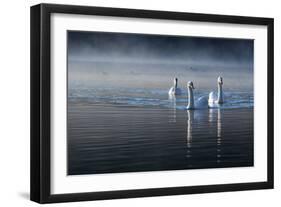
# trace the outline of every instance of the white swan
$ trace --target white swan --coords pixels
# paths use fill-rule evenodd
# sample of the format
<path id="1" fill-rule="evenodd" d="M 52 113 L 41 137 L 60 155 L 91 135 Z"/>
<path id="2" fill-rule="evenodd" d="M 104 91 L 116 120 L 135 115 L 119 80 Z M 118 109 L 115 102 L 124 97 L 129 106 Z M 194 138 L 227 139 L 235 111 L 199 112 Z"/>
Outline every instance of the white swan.
<path id="1" fill-rule="evenodd" d="M 170 88 L 169 93 L 168 91 L 169 95 L 180 95 L 181 93 L 181 89 L 177 87 L 178 85 L 178 79 L 176 78 L 174 78 L 174 86 Z"/>
<path id="2" fill-rule="evenodd" d="M 217 94 L 214 92 L 210 92 L 208 102 L 210 107 L 217 106 L 219 104 L 223 104 L 223 92 L 222 90 L 223 80 L 221 76 L 219 76 L 217 80 L 218 86 L 218 90 Z"/>
<path id="3" fill-rule="evenodd" d="M 187 110 L 200 109 L 208 108 L 208 99 L 204 96 L 201 97 L 197 99 L 198 100 L 194 103 L 193 89 L 195 89 L 192 81 L 190 81 L 187 83 L 188 95 L 188 104 L 186 108 Z"/>

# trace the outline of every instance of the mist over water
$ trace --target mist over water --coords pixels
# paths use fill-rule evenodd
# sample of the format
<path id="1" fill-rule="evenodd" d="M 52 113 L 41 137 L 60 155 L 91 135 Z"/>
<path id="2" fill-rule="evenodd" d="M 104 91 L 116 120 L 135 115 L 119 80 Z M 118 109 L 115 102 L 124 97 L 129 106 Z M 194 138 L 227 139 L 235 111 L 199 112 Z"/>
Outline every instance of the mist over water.
<path id="1" fill-rule="evenodd" d="M 68 31 L 68 74 L 69 88 L 84 87 L 103 87 L 107 86 L 114 87 L 145 88 L 168 88 L 172 85 L 174 76 L 179 78 L 179 87 L 185 87 L 187 81 L 192 80 L 197 88 L 213 90 L 216 86 L 216 79 L 220 74 L 224 79 L 224 88 L 230 90 L 251 91 L 253 88 L 253 40 L 230 39 L 220 38 L 201 38 L 195 37 L 173 36 L 134 34 L 98 32 L 82 32 Z"/>

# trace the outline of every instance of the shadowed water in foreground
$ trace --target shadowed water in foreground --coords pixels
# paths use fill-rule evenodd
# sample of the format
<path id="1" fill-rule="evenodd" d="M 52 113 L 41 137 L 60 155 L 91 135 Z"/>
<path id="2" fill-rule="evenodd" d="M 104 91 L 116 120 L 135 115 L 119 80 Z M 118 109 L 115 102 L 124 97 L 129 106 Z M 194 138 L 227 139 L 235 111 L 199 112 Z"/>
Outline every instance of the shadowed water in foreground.
<path id="1" fill-rule="evenodd" d="M 253 166 L 253 107 L 210 109 L 189 111 L 177 109 L 176 102 L 169 107 L 149 106 L 141 106 L 118 103 L 119 104 L 93 102 L 86 100 L 68 100 L 68 175 L 108 173 L 150 171 L 231 167 Z"/>

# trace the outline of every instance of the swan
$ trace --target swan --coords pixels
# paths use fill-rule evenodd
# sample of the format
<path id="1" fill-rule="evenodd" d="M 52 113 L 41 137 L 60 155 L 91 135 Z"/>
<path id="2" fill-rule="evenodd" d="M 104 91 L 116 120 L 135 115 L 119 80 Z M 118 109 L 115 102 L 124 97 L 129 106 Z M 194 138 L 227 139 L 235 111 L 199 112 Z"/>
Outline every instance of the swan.
<path id="1" fill-rule="evenodd" d="M 188 104 L 186 108 L 187 110 L 200 109 L 208 108 L 208 99 L 204 96 L 201 97 L 194 103 L 193 89 L 195 89 L 192 81 L 190 81 L 187 83 L 188 95 Z"/>
<path id="2" fill-rule="evenodd" d="M 178 85 L 178 79 L 176 78 L 174 78 L 174 86 L 170 88 L 169 93 L 169 95 L 180 95 L 181 93 L 181 89 L 177 87 Z"/>
<path id="3" fill-rule="evenodd" d="M 223 79 L 220 75 L 217 80 L 218 87 L 218 91 L 216 95 L 215 92 L 211 92 L 209 93 L 209 97 L 208 102 L 210 107 L 214 106 L 218 104 L 223 104 L 223 90 L 222 92 Z"/>

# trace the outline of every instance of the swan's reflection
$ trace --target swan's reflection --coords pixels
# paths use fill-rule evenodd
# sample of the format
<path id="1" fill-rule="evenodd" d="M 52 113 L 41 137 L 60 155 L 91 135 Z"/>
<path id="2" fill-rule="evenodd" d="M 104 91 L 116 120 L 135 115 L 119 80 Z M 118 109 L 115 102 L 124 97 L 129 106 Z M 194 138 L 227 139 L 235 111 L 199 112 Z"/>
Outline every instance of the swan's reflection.
<path id="1" fill-rule="evenodd" d="M 222 134 L 222 128 L 221 113 L 221 109 L 217 109 L 217 137 L 220 138 L 221 138 Z"/>
<path id="2" fill-rule="evenodd" d="M 191 151 L 192 143 L 192 127 L 194 120 L 194 111 L 192 110 L 187 110 L 187 152 L 186 157 L 188 158 L 192 157 Z"/>
<path id="3" fill-rule="evenodd" d="M 176 100 L 176 96 L 172 94 L 169 94 L 169 101 L 171 102 L 171 106 L 172 106 L 170 111 L 171 111 L 170 115 L 169 116 L 169 122 L 174 123 L 176 122 L 176 109 L 177 105 Z"/>
<path id="4" fill-rule="evenodd" d="M 194 131 L 193 130 L 196 123 L 204 122 L 204 120 L 206 117 L 206 110 L 187 110 L 187 139 L 186 137 L 187 143 L 187 149 L 186 156 L 187 158 L 191 158 L 192 156 L 192 149 L 193 135 Z M 190 162 L 189 167 L 192 167 L 192 165 Z"/>
<path id="5" fill-rule="evenodd" d="M 217 163 L 220 163 L 221 161 L 221 150 L 222 134 L 222 126 L 221 115 L 221 111 L 219 108 L 217 111 Z"/>
<path id="6" fill-rule="evenodd" d="M 209 109 L 209 114 L 208 119 L 210 128 L 211 127 L 213 127 L 213 125 L 212 123 L 216 122 L 216 136 L 217 154 L 217 163 L 220 163 L 221 161 L 221 153 L 222 135 L 222 126 L 221 109 L 219 108 L 215 108 L 217 109 Z"/>
<path id="7" fill-rule="evenodd" d="M 217 153 L 216 154 L 216 162 L 219 163 L 221 162 L 221 154 L 222 134 L 222 120 L 221 109 L 217 108 L 218 109 L 210 109 L 207 111 L 203 110 L 199 111 L 193 110 L 187 110 L 187 150 L 186 157 L 188 158 L 192 157 L 192 151 L 193 129 L 193 125 L 199 121 L 200 122 L 206 120 L 209 125 L 210 133 L 216 136 L 216 143 L 215 141 Z M 208 117 L 206 117 L 206 113 L 208 113 Z"/>
<path id="8" fill-rule="evenodd" d="M 208 111 L 208 120 L 209 124 L 212 124 L 215 120 L 215 115 L 216 109 L 210 108 Z"/>

